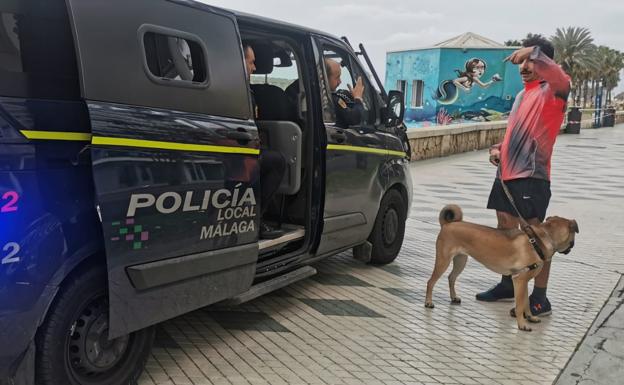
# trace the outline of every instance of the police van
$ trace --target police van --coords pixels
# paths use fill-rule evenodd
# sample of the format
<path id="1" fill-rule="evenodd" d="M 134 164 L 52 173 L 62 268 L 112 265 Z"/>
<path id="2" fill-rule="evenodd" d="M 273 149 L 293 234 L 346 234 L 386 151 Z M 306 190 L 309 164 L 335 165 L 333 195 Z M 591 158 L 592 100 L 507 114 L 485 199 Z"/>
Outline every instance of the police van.
<path id="1" fill-rule="evenodd" d="M 401 247 L 412 190 L 408 164 L 409 148 L 402 123 L 404 96 L 398 91 L 385 92 L 361 44 L 355 51 L 346 39 L 294 25 L 185 0 L 0 0 L 0 384 L 128 384 L 136 381 L 150 352 L 156 323 L 223 300 L 237 304 L 314 273 L 313 262 L 351 248 L 356 258 L 375 265 L 393 262 Z M 327 58 L 341 63 L 342 89 L 362 76 L 365 85 L 361 123 L 339 128 L 324 63 Z M 285 171 L 271 202 L 261 202 L 262 168 L 258 158 L 264 149 L 278 151 L 285 160 Z M 252 42 L 256 58 L 254 74 L 246 74 L 242 41 Z M 259 222 L 266 221 L 284 230 L 278 239 L 259 239 Z"/>

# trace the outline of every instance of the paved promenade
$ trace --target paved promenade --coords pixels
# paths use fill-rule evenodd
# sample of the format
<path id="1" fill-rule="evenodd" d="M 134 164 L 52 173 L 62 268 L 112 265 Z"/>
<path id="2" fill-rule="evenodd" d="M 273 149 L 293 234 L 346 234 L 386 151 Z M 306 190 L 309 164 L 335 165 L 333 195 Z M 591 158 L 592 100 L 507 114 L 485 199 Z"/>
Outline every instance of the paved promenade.
<path id="1" fill-rule="evenodd" d="M 582 131 L 580 135 L 560 135 L 554 154 L 552 182 L 553 199 L 548 213 L 576 219 L 580 229 L 574 250 L 566 256 L 558 254 L 554 257 L 548 294 L 554 314 L 533 326 L 533 333 L 520 332 L 508 313 L 512 303 L 483 303 L 475 301 L 474 294 L 491 286 L 500 278 L 475 261 L 470 260 L 456 287 L 463 303 L 459 306 L 449 304 L 447 279 L 441 279 L 434 291 L 435 310 L 424 308 L 425 286 L 433 268 L 435 239 L 439 230 L 438 212 L 447 202 L 461 205 L 466 221 L 495 226 L 495 214 L 484 208 L 495 170 L 487 161 L 486 150 L 413 163 L 414 199 L 401 254 L 395 263 L 382 267 L 365 266 L 345 253 L 316 264 L 320 274 L 235 308 L 208 307 L 159 325 L 156 345 L 139 384 L 440 384 L 551 384 L 558 379 L 561 384 L 589 383 L 614 384 L 624 378 L 624 311 L 619 307 L 624 300 L 624 255 L 624 124 L 614 128 Z"/>

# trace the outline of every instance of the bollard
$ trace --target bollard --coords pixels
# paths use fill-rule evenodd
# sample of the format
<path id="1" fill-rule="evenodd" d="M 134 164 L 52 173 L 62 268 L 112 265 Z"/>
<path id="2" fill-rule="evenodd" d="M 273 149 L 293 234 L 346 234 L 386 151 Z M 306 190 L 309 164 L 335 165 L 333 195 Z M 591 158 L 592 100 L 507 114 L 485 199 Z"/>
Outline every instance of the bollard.
<path id="1" fill-rule="evenodd" d="M 581 120 L 582 114 L 579 107 L 572 107 L 568 113 L 567 118 L 567 123 L 565 132 L 572 134 L 580 134 Z"/>
<path id="2" fill-rule="evenodd" d="M 602 126 L 605 127 L 614 127 L 615 125 L 615 117 L 616 112 L 614 108 L 610 107 L 605 109 L 603 116 Z"/>

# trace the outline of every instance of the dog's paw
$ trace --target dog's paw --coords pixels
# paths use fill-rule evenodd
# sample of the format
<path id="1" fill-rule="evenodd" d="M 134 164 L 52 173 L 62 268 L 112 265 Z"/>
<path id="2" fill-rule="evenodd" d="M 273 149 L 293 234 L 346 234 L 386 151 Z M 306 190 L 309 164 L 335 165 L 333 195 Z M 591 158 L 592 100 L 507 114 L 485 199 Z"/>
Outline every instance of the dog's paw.
<path id="1" fill-rule="evenodd" d="M 529 322 L 534 323 L 540 323 L 541 321 L 541 319 L 540 318 L 536 316 L 531 315 L 527 317 L 525 317 Z"/>
<path id="2" fill-rule="evenodd" d="M 432 309 L 434 308 L 434 304 L 431 302 L 426 302 L 425 305 L 426 308 Z"/>
<path id="3" fill-rule="evenodd" d="M 515 308 L 511 308 L 513 309 L 510 309 L 509 313 L 512 318 L 516 318 L 516 315 Z"/>
<path id="4" fill-rule="evenodd" d="M 451 304 L 457 305 L 461 304 L 461 299 L 458 297 L 454 298 L 451 299 Z"/>
<path id="5" fill-rule="evenodd" d="M 527 325 L 518 325 L 518 329 L 522 331 L 525 331 L 530 332 L 533 330 Z"/>

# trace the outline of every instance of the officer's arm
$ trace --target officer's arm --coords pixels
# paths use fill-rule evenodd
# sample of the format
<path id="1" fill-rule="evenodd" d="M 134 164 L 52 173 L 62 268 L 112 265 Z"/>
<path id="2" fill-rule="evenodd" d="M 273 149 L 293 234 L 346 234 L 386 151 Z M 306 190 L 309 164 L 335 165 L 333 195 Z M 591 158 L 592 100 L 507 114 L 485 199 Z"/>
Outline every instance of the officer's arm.
<path id="1" fill-rule="evenodd" d="M 356 126 L 361 124 L 364 114 L 364 108 L 362 103 L 360 100 L 356 100 L 352 107 L 340 108 L 342 116 L 345 122 L 350 126 Z"/>

